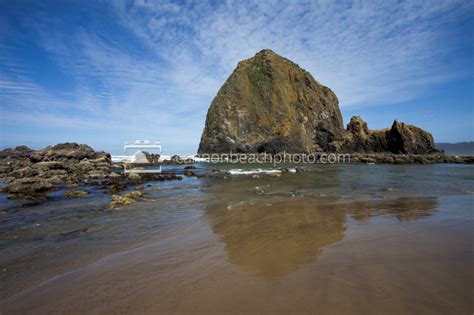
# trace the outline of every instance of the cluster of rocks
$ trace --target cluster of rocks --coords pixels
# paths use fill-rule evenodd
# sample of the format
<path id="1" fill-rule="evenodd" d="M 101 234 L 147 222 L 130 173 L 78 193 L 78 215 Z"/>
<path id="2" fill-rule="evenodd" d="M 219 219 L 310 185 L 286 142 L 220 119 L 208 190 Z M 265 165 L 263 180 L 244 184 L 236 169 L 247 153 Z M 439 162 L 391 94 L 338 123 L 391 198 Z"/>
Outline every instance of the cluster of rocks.
<path id="1" fill-rule="evenodd" d="M 388 152 L 398 154 L 426 154 L 441 153 L 441 151 L 436 149 L 433 138 L 431 134 L 415 126 L 407 124 L 402 122 L 394 121 L 391 128 L 380 130 L 369 130 L 367 123 L 359 116 L 353 116 L 341 140 L 330 143 L 330 151 L 343 152 L 371 153 L 378 152 Z"/>
<path id="2" fill-rule="evenodd" d="M 155 154 L 144 151 L 139 151 L 134 154 L 134 160 L 133 164 L 138 165 L 146 164 L 159 165 L 172 165 L 187 164 L 191 164 L 195 163 L 195 160 L 191 158 L 184 158 L 178 155 L 174 155 L 169 159 L 161 159 L 160 154 Z"/>
<path id="3" fill-rule="evenodd" d="M 445 163 L 470 164 L 474 164 L 474 156 L 448 156 L 439 151 L 432 152 L 434 153 L 420 154 L 411 154 L 384 152 L 365 152 L 343 153 L 319 153 L 291 155 L 282 154 L 278 155 L 274 155 L 267 153 L 240 153 L 235 155 L 240 163 L 263 163 L 279 165 L 282 164 L 293 164 L 297 165 L 314 164 L 339 164 L 362 163 L 391 164 L 422 164 Z M 227 153 L 217 154 L 211 159 L 225 163 L 234 159 Z M 285 155 L 290 157 L 285 159 Z"/>
<path id="4" fill-rule="evenodd" d="M 6 182 L 7 186 L 3 187 L 2 191 L 8 193 L 10 198 L 19 198 L 34 199 L 46 197 L 40 193 L 53 190 L 57 186 L 63 183 L 71 187 L 77 187 L 80 182 L 96 179 L 104 179 L 110 175 L 112 167 L 111 158 L 108 153 L 96 151 L 89 146 L 83 144 L 69 143 L 64 143 L 53 146 L 49 146 L 43 149 L 35 151 L 25 146 L 21 146 L 14 148 L 9 148 L 0 152 L 0 179 Z"/>
<path id="5" fill-rule="evenodd" d="M 395 120 L 391 128 L 380 130 L 369 130 L 367 124 L 358 116 L 354 116 L 345 129 L 337 97 L 332 91 L 315 80 L 311 74 L 294 63 L 267 49 L 259 52 L 253 57 L 239 62 L 237 67 L 219 90 L 209 108 L 198 152 L 199 154 L 222 153 L 265 153 L 274 154 L 283 152 L 290 153 L 308 153 L 323 152 L 381 154 L 379 160 L 384 161 L 384 154 L 426 155 L 443 154 L 442 150 L 437 150 L 431 134 L 417 127 Z M 449 162 L 453 159 L 458 161 L 463 159 L 440 157 L 436 161 Z M 412 158 L 401 157 L 397 160 L 410 162 Z M 431 156 L 426 160 L 433 160 Z"/>
<path id="6" fill-rule="evenodd" d="M 183 178 L 174 172 L 164 172 L 160 174 L 123 174 L 121 164 L 112 164 L 110 154 L 95 150 L 88 145 L 72 143 L 63 143 L 35 151 L 25 146 L 19 146 L 15 148 L 10 148 L 0 151 L 0 179 L 7 184 L 0 188 L 0 191 L 8 194 L 8 198 L 33 199 L 47 199 L 46 193 L 61 187 L 76 188 L 82 185 L 94 186 L 105 189 L 114 195 L 130 186 L 136 186 L 148 181 L 179 180 Z M 65 197 L 76 197 L 88 195 L 87 191 L 79 189 L 65 191 Z M 195 162 L 189 159 L 183 160 L 176 156 L 168 164 L 187 163 Z M 155 162 L 159 160 L 160 156 L 147 154 L 147 158 Z M 188 172 L 186 176 L 192 176 Z"/>
<path id="7" fill-rule="evenodd" d="M 181 157 L 178 155 L 174 155 L 168 160 L 163 160 L 162 164 L 165 165 L 174 165 L 187 164 L 191 164 L 195 163 L 195 160 L 191 158 L 185 158 Z"/>
<path id="8" fill-rule="evenodd" d="M 145 151 L 139 151 L 134 154 L 134 163 L 137 164 L 160 164 L 160 155 L 158 154 L 152 154 Z"/>
<path id="9" fill-rule="evenodd" d="M 353 153 L 347 161 L 351 163 L 382 164 L 424 164 L 445 163 L 468 164 L 474 164 L 474 156 L 448 156 L 440 153 L 424 154 L 403 154 L 381 153 Z"/>

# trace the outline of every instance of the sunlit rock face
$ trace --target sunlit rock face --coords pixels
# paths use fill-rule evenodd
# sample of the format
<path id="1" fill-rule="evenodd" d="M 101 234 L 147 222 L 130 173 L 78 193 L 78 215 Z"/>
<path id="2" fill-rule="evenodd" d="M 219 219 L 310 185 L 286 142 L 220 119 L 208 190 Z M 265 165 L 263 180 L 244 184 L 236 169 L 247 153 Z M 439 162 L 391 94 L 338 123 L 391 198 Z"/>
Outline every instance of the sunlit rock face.
<path id="1" fill-rule="evenodd" d="M 340 137 L 344 129 L 336 95 L 328 88 L 320 84 L 306 71 L 291 61 L 282 57 L 270 50 L 262 50 L 252 58 L 239 62 L 237 67 L 218 92 L 209 109 L 198 153 L 253 152 L 291 152 L 298 153 L 325 150 L 329 148 L 329 143 Z"/>

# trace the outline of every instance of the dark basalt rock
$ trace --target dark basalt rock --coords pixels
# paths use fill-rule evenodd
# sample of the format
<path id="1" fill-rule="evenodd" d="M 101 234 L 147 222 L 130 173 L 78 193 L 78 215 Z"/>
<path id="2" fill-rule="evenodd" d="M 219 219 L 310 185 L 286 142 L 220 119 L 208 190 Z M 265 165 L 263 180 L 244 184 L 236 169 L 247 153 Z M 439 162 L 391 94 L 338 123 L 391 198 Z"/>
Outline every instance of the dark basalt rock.
<path id="1" fill-rule="evenodd" d="M 14 148 L 8 148 L 0 151 L 0 176 L 4 174 L 8 174 L 13 171 L 21 168 L 31 166 L 30 156 L 35 152 L 33 150 L 25 146 L 18 146 Z"/>
<path id="2" fill-rule="evenodd" d="M 299 147 L 288 139 L 280 136 L 277 136 L 263 143 L 258 146 L 257 147 L 257 152 L 260 153 L 276 154 L 280 152 L 299 152 Z"/>
<path id="3" fill-rule="evenodd" d="M 160 164 L 160 154 L 150 153 L 145 151 L 142 153 L 144 153 L 149 163 L 154 164 Z"/>
<path id="4" fill-rule="evenodd" d="M 424 154 L 436 152 L 438 151 L 435 146 L 433 138 L 431 134 L 417 127 L 395 120 L 387 136 L 387 140 L 390 151 L 394 153 L 411 154 Z"/>
<path id="5" fill-rule="evenodd" d="M 78 185 L 88 179 L 100 179 L 108 177 L 112 166 L 111 162 L 111 158 L 108 153 L 96 151 L 87 145 L 72 143 L 65 143 L 52 146 L 36 151 L 30 149 L 24 146 L 17 147 L 13 149 L 6 149 L 0 152 L 0 178 L 9 184 L 1 189 L 13 197 L 33 199 L 35 195 L 41 198 L 44 193 L 53 190 L 59 185 L 74 182 Z"/>
<path id="6" fill-rule="evenodd" d="M 39 193 L 53 190 L 55 186 L 61 182 L 60 178 L 54 177 L 50 178 L 30 177 L 22 178 L 15 180 L 7 186 L 4 190 L 9 193 L 14 194 L 21 194 L 21 193 L 33 195 Z"/>
<path id="7" fill-rule="evenodd" d="M 37 151 L 30 157 L 36 161 L 60 161 L 75 160 L 80 161 L 84 159 L 97 159 L 105 157 L 108 162 L 112 161 L 109 153 L 101 152 L 96 151 L 91 147 L 85 144 L 69 143 L 63 143 L 52 146 L 49 146 L 45 148 Z"/>
<path id="8" fill-rule="evenodd" d="M 7 158 L 29 158 L 34 151 L 35 150 L 33 150 L 26 146 L 18 146 L 14 148 L 7 148 L 3 150 L 0 151 L 0 159 Z"/>

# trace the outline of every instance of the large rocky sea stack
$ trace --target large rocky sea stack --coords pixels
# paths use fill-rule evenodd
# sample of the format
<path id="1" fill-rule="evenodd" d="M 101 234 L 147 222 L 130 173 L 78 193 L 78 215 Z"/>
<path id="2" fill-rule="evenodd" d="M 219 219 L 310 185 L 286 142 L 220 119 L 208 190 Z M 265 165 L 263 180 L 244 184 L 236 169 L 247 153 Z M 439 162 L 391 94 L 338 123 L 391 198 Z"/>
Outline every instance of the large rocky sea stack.
<path id="1" fill-rule="evenodd" d="M 271 152 L 275 150 L 291 152 L 310 152 L 328 149 L 328 143 L 339 137 L 343 127 L 342 117 L 340 112 L 336 95 L 328 88 L 319 83 L 306 71 L 291 61 L 278 55 L 270 50 L 262 50 L 252 58 L 239 62 L 237 67 L 218 92 L 209 109 L 198 153 L 217 152 Z"/>
<path id="2" fill-rule="evenodd" d="M 316 81 L 311 74 L 294 63 L 270 50 L 266 49 L 259 52 L 252 58 L 239 62 L 237 67 L 217 93 L 208 111 L 204 130 L 201 138 L 198 153 L 227 153 L 231 152 L 250 153 L 264 152 L 271 153 L 286 152 L 290 153 L 333 152 L 384 152 L 418 154 L 430 153 L 436 151 L 431 134 L 416 127 L 395 121 L 391 129 L 372 131 L 367 128 L 367 124 L 357 116 L 353 117 L 345 130 L 337 97 L 330 89 Z"/>

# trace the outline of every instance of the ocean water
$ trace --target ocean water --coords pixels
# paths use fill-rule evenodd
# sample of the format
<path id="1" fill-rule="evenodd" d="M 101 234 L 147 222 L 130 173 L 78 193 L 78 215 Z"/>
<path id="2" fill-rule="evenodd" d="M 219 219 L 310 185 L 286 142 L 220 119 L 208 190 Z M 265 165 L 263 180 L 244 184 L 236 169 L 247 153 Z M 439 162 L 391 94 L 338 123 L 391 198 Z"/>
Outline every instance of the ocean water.
<path id="1" fill-rule="evenodd" d="M 52 199 L 42 203 L 25 203 L 1 199 L 1 209 L 7 213 L 0 217 L 0 310 L 1 314 L 96 313 L 268 313 L 453 314 L 472 313 L 474 285 L 474 167 L 470 165 L 339 165 L 287 166 L 290 172 L 281 172 L 270 165 L 199 164 L 197 172 L 213 174 L 210 178 L 185 177 L 182 181 L 156 182 L 145 184 L 146 200 L 118 210 L 103 210 L 111 197 L 101 189 L 86 187 L 92 194 L 81 198 L 67 199 L 62 197 L 63 191 L 54 192 Z"/>

